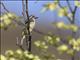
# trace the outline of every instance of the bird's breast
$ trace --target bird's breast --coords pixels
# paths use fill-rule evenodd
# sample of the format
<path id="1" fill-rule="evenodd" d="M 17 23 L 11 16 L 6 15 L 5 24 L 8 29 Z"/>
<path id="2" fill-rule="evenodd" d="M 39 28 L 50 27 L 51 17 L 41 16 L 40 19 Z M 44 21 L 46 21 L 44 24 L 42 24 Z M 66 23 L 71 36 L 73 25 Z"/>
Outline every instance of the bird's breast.
<path id="1" fill-rule="evenodd" d="M 35 26 L 35 22 L 30 22 L 30 33 L 32 31 Z"/>

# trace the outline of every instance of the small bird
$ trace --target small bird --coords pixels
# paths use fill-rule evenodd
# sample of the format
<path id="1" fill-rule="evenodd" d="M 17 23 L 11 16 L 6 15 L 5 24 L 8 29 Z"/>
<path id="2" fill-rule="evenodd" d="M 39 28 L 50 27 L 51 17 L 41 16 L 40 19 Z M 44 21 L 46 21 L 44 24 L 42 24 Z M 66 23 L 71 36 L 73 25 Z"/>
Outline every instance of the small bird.
<path id="1" fill-rule="evenodd" d="M 23 42 L 26 37 L 27 35 L 28 37 L 28 28 L 27 30 L 28 24 L 28 20 L 25 21 L 25 26 L 22 33 L 21 45 L 20 43 L 21 47 L 23 44 Z M 29 29 L 30 33 L 31 33 L 35 26 L 36 20 L 38 17 L 33 16 L 35 15 L 30 15 L 32 16 L 29 16 L 30 23 L 29 27 L 31 27 Z"/>
<path id="2" fill-rule="evenodd" d="M 32 32 L 32 31 L 35 26 L 36 19 L 39 18 L 34 16 L 35 15 L 30 15 L 32 16 L 29 16 L 30 24 L 30 32 Z M 26 24 L 26 27 L 28 25 L 28 21 L 24 23 Z"/>

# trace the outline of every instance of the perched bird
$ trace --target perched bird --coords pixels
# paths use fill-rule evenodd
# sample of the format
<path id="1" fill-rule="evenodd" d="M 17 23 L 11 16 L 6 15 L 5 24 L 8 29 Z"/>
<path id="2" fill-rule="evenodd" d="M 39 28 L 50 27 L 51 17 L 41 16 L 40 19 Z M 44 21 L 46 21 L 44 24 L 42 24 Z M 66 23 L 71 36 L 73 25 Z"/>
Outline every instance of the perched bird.
<path id="1" fill-rule="evenodd" d="M 29 17 L 30 22 L 29 27 L 29 32 L 31 33 L 35 26 L 36 19 L 39 17 L 34 17 L 36 16 L 32 15 L 30 16 Z M 25 26 L 23 30 L 22 35 L 21 44 L 19 45 L 23 45 L 23 42 L 26 37 L 27 35 L 28 37 L 28 28 L 27 30 L 28 24 L 28 20 L 25 21 Z"/>
<path id="2" fill-rule="evenodd" d="M 35 26 L 36 19 L 39 18 L 34 16 L 35 15 L 30 15 L 32 16 L 29 16 L 30 24 L 30 32 L 32 32 L 32 31 Z M 25 22 L 26 26 L 28 25 L 28 20 Z"/>
<path id="3" fill-rule="evenodd" d="M 13 25 L 17 25 L 22 27 L 22 37 L 20 43 L 21 47 L 23 44 L 24 39 L 28 36 L 28 20 L 27 19 L 25 20 L 24 21 L 23 17 L 19 17 L 12 13 L 6 13 L 0 16 L 0 27 L 3 28 L 7 29 L 7 27 L 11 26 L 12 23 L 16 23 Z M 35 26 L 36 20 L 38 17 L 33 16 L 35 15 L 30 15 L 32 16 L 29 16 L 29 32 L 31 33 Z M 18 40 L 18 39 L 17 38 L 17 40 Z M 17 44 L 18 44 L 18 43 L 17 42 Z"/>

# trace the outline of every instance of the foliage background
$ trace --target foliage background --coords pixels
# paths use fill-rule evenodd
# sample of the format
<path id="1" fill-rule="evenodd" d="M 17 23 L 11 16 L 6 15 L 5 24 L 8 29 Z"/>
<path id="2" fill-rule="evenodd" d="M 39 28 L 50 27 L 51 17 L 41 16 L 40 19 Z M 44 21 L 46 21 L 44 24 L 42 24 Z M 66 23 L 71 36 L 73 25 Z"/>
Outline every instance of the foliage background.
<path id="1" fill-rule="evenodd" d="M 47 12 L 42 14 L 41 12 L 40 12 L 44 3 L 49 2 L 47 1 L 43 1 L 45 2 L 41 1 L 37 3 L 34 2 L 36 1 L 30 1 L 29 4 L 30 8 L 29 9 L 29 13 L 32 14 L 33 14 L 40 17 L 39 18 L 38 20 L 35 28 L 41 31 L 46 33 L 54 30 L 55 35 L 57 33 L 58 33 L 56 28 L 51 25 L 51 22 L 55 21 L 53 22 L 58 21 L 65 21 L 63 22 L 68 23 L 67 19 L 63 18 L 56 18 L 58 17 L 56 13 L 56 11 L 52 12 L 51 11 L 47 11 Z M 16 49 L 17 48 L 15 44 L 16 40 L 15 36 L 16 37 L 17 36 L 21 37 L 19 36 L 21 32 L 20 29 L 22 28 L 20 27 L 19 26 L 17 30 L 16 28 L 16 32 L 15 29 L 11 28 L 8 28 L 10 29 L 6 31 L 8 32 L 3 31 L 0 33 L 2 33 L 1 37 L 2 36 L 1 40 L 2 46 L 1 44 L 2 48 L 2 51 L 5 51 L 7 49 Z M 17 15 L 21 15 L 21 13 L 18 13 L 22 11 L 21 6 L 21 1 L 16 1 L 18 2 L 14 1 L 4 1 L 4 4 L 6 4 L 6 7 L 10 9 L 8 10 L 12 10 L 11 11 L 16 13 Z M 43 36 L 33 32 L 33 40 L 38 40 L 38 39 L 42 40 L 43 39 L 39 38 Z M 78 22 L 76 22 L 79 27 L 80 25 L 79 23 L 80 23 L 79 19 L 78 21 L 80 14 L 78 12 L 80 11 L 80 9 L 78 9 L 79 11 L 77 11 L 77 16 L 76 14 L 77 18 L 76 19 Z M 65 31 L 67 32 L 63 31 L 60 31 L 60 33 L 61 34 L 65 37 L 64 35 L 67 35 L 71 33 L 69 31 Z M 77 36 L 80 36 L 80 31 L 78 31 Z M 37 48 L 33 47 L 32 50 L 33 51 L 35 52 L 33 53 L 37 53 L 33 50 L 35 49 Z M 64 59 L 65 57 L 67 60 L 68 56 L 64 55 Z M 61 2 L 64 6 L 65 2 L 65 0 L 63 4 L 63 1 Z M 58 54 L 56 52 L 58 51 L 55 52 L 54 50 L 54 52 L 57 56 Z M 69 2 L 72 4 L 72 8 L 73 6 L 72 2 L 74 1 Z M 62 58 L 63 58 L 63 57 L 60 56 L 60 55 L 58 56 Z M 65 32 L 64 34 L 62 33 L 61 32 Z M 51 49 L 48 51 L 52 50 L 53 51 L 53 49 Z M 16 33 L 13 34 L 14 31 Z M 17 32 L 18 30 L 19 32 Z M 14 36 L 11 36 L 12 35 Z M 38 38 L 35 38 L 36 37 Z M 5 40 L 7 41 L 4 41 Z M 8 44 L 10 45 L 7 45 Z"/>

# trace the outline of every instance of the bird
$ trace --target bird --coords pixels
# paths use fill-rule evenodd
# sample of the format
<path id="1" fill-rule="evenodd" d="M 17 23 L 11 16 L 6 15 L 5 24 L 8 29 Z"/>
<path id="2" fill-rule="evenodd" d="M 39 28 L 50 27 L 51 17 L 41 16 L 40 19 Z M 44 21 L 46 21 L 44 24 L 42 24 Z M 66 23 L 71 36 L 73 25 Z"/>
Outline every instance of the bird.
<path id="1" fill-rule="evenodd" d="M 31 21 L 26 20 L 25 23 L 26 26 L 28 26 L 29 21 L 30 23 L 30 25 L 29 23 L 30 27 L 29 31 L 32 32 L 32 31 L 35 26 L 36 20 L 38 17 L 33 16 L 35 15 L 30 15 L 32 16 L 29 16 L 29 20 Z"/>
<path id="2" fill-rule="evenodd" d="M 28 36 L 28 29 L 27 28 L 28 27 L 28 23 L 29 23 L 29 32 L 31 33 L 33 30 L 34 28 L 36 23 L 36 20 L 38 17 L 36 17 L 34 15 L 29 16 L 29 19 L 30 21 L 27 20 L 25 21 L 25 27 L 23 28 L 22 37 L 20 44 L 22 46 L 25 38 Z M 29 22 L 30 22 L 30 23 Z M 28 42 L 28 41 L 27 41 Z"/>

